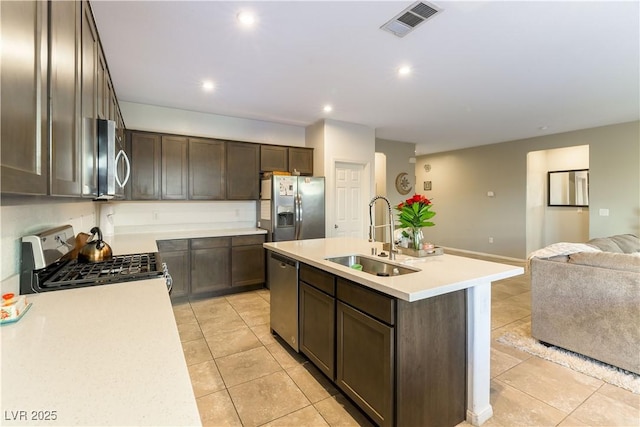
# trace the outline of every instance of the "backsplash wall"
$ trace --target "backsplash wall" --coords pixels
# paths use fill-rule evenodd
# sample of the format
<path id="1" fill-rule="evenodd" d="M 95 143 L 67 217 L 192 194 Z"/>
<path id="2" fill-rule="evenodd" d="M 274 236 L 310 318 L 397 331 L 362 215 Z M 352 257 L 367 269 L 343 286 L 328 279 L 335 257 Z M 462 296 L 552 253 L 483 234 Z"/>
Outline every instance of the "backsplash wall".
<path id="1" fill-rule="evenodd" d="M 31 234 L 50 228 L 62 225 L 71 224 L 76 234 L 81 231 L 88 232 L 93 226 L 97 225 L 97 206 L 94 202 L 88 201 L 87 202 L 32 204 L 0 207 L 1 239 L 1 260 L 0 281 L 17 274 L 19 270 L 21 237 Z"/>
<path id="2" fill-rule="evenodd" d="M 159 231 L 174 231 L 200 229 L 225 229 L 248 228 L 256 227 L 256 201 L 213 201 L 201 202 L 193 201 L 191 202 L 114 202 L 100 203 L 100 208 L 106 208 L 114 210 L 112 218 L 115 234 Z"/>

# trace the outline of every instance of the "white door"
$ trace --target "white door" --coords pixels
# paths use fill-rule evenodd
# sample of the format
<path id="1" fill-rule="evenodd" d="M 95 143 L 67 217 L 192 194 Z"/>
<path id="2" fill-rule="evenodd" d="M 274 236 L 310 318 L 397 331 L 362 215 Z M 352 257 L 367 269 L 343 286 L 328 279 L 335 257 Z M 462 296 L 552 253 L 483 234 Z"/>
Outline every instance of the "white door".
<path id="1" fill-rule="evenodd" d="M 363 199 L 364 190 L 363 185 L 364 165 L 348 163 L 341 163 L 337 162 L 335 166 L 335 212 L 334 217 L 335 221 L 333 233 L 334 237 L 351 237 L 364 238 L 364 213 L 366 209 L 365 202 Z"/>

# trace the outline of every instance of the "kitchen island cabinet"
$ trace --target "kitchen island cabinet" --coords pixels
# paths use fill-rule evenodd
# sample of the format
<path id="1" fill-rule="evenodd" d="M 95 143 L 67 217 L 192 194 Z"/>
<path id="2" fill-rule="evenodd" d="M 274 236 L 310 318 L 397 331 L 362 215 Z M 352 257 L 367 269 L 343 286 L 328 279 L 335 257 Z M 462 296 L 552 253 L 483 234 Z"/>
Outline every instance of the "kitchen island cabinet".
<path id="1" fill-rule="evenodd" d="M 490 322 L 491 282 L 522 274 L 523 268 L 445 254 L 426 258 L 415 258 L 399 255 L 397 260 L 386 262 L 416 269 L 412 274 L 381 277 L 331 262 L 327 258 L 356 254 L 369 254 L 372 248 L 381 249 L 381 244 L 353 237 L 265 243 L 265 248 L 336 277 L 336 385 L 379 425 L 411 426 L 416 425 L 456 425 L 465 420 L 474 425 L 480 425 L 492 416 L 492 410 L 489 399 L 490 383 Z M 303 330 L 300 339 L 305 339 Z"/>
<path id="2" fill-rule="evenodd" d="M 302 263 L 299 268 L 299 349 L 304 354 L 331 380 L 335 380 L 335 361 L 336 331 L 335 326 L 336 322 L 335 309 L 335 277 L 318 269 Z"/>

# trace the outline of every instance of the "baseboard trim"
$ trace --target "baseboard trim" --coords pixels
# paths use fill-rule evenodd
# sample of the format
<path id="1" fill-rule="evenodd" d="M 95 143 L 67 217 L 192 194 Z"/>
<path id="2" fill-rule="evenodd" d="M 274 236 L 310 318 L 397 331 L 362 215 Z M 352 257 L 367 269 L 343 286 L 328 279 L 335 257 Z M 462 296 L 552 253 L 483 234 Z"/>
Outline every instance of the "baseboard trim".
<path id="1" fill-rule="evenodd" d="M 519 262 L 525 264 L 527 261 L 524 259 L 515 258 L 492 254 L 488 253 L 480 252 L 473 251 L 450 247 L 443 247 L 443 249 L 448 250 L 474 255 L 492 258 L 500 259 L 515 262 Z"/>

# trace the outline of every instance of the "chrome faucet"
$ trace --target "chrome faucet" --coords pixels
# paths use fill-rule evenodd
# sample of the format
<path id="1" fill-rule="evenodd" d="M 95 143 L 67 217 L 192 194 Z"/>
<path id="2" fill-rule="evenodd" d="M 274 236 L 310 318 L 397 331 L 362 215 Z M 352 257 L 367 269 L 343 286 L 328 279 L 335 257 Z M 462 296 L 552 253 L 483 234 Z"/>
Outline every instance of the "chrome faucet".
<path id="1" fill-rule="evenodd" d="M 386 197 L 377 195 L 373 197 L 369 204 L 369 214 L 370 218 L 369 237 L 370 242 L 375 242 L 375 229 L 377 228 L 373 223 L 373 217 L 372 210 L 377 200 L 381 199 L 385 201 L 387 205 L 389 214 L 389 223 L 377 227 L 382 227 L 389 226 L 389 238 L 390 242 L 389 251 L 389 259 L 394 260 L 397 252 L 395 248 L 394 237 L 394 223 L 392 210 L 391 205 L 389 201 Z"/>

